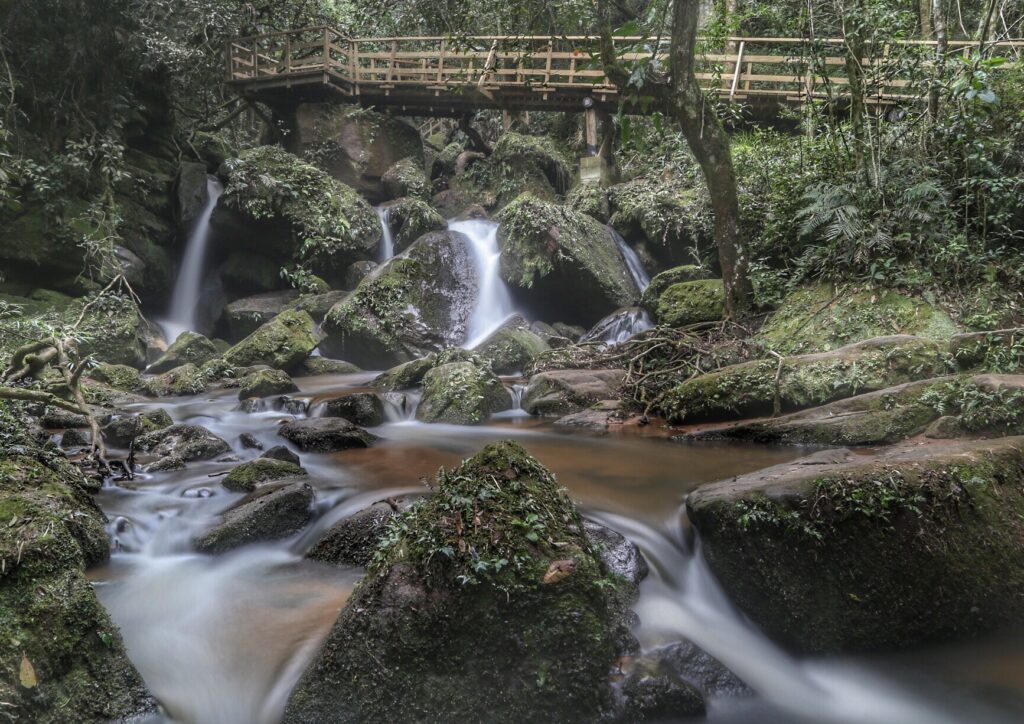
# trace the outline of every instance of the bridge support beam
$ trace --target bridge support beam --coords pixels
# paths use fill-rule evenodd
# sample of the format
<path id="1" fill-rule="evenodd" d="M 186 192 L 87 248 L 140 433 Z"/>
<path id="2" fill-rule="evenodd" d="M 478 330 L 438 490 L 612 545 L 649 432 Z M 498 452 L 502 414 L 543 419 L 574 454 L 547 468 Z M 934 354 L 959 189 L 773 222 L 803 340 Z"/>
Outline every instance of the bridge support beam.
<path id="1" fill-rule="evenodd" d="M 611 153 L 613 126 L 610 116 L 606 112 L 602 112 L 593 107 L 587 107 L 584 112 L 584 131 L 587 156 L 580 159 L 580 182 L 605 186 L 615 183 L 615 168 L 611 158 Z"/>

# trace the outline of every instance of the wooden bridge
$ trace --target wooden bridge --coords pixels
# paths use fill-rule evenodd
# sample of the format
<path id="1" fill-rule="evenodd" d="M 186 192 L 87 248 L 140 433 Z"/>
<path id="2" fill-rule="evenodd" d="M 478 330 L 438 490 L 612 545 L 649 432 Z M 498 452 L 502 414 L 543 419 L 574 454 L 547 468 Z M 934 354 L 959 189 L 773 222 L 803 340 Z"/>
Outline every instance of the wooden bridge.
<path id="1" fill-rule="evenodd" d="M 331 27 L 316 27 L 238 39 L 229 43 L 226 52 L 226 82 L 245 96 L 272 104 L 331 99 L 416 116 L 453 116 L 480 109 L 571 111 L 598 110 L 649 113 L 660 109 L 624 94 L 607 78 L 598 59 L 597 36 L 513 36 L 349 38 Z M 775 107 L 842 98 L 848 85 L 842 39 L 819 41 L 814 53 L 805 39 L 736 37 L 726 40 L 727 52 L 704 52 L 697 77 L 706 89 L 729 101 Z M 906 41 L 877 48 L 864 65 L 869 104 L 888 105 L 917 100 L 923 95 L 935 41 Z M 615 37 L 620 59 L 626 63 L 646 61 L 668 67 L 667 41 L 656 48 L 653 41 L 638 37 Z M 1021 53 L 1024 40 L 999 43 L 1001 52 Z M 966 52 L 977 43 L 950 41 L 949 52 Z"/>

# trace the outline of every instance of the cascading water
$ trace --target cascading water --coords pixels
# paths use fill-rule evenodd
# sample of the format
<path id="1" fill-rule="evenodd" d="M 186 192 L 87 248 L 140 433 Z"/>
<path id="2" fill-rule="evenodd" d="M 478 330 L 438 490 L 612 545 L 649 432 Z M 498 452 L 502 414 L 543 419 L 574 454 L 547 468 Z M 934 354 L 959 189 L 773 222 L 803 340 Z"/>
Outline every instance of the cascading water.
<path id="1" fill-rule="evenodd" d="M 650 283 L 650 277 L 643 266 L 641 260 L 636 252 L 615 229 L 609 226 L 607 228 L 615 243 L 626 265 L 632 279 L 640 292 L 642 293 Z"/>
<path id="2" fill-rule="evenodd" d="M 394 241 L 389 219 L 390 213 L 389 207 L 381 206 L 375 209 L 379 218 L 382 229 L 382 235 L 378 255 L 378 261 L 381 263 L 386 262 L 394 256 Z"/>
<path id="3" fill-rule="evenodd" d="M 197 323 L 197 312 L 202 285 L 204 265 L 210 234 L 210 221 L 218 200 L 223 192 L 223 187 L 217 178 L 211 175 L 207 179 L 207 201 L 196 221 L 193 231 L 187 242 L 185 252 L 172 294 L 171 305 L 167 319 L 161 323 L 167 342 L 173 342 L 183 331 L 196 331 Z"/>
<path id="4" fill-rule="evenodd" d="M 448 222 L 449 230 L 464 234 L 469 241 L 478 279 L 478 295 L 477 304 L 469 322 L 465 348 L 471 349 L 478 345 L 515 313 L 511 295 L 500 273 L 500 251 L 497 240 L 498 223 L 475 219 Z"/>

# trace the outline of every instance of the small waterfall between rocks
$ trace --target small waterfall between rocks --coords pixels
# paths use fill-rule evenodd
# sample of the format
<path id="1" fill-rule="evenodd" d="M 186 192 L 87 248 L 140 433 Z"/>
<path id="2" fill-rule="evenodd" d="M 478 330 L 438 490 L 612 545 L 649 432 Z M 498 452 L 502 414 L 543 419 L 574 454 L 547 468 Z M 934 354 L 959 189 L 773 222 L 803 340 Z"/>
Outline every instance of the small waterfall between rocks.
<path id="1" fill-rule="evenodd" d="M 210 221 L 218 200 L 223 192 L 223 187 L 217 178 L 211 175 L 207 179 L 207 201 L 186 244 L 185 253 L 177 277 L 171 299 L 171 306 L 166 320 L 161 322 L 167 341 L 171 344 L 183 331 L 196 331 L 197 323 L 197 312 L 202 285 L 204 267 L 210 235 Z"/>
<path id="2" fill-rule="evenodd" d="M 381 224 L 382 230 L 382 235 L 378 255 L 378 262 L 383 263 L 394 257 L 394 243 L 393 234 L 390 225 L 390 208 L 384 206 L 380 206 L 375 208 Z"/>
<path id="3" fill-rule="evenodd" d="M 478 280 L 478 295 L 477 304 L 469 322 L 466 342 L 463 346 L 468 349 L 476 347 L 516 312 L 508 288 L 500 274 L 500 251 L 497 240 L 498 224 L 491 221 L 474 219 L 448 222 L 449 230 L 464 234 L 469 240 Z"/>
<path id="4" fill-rule="evenodd" d="M 644 268 L 640 259 L 636 252 L 615 229 L 609 226 L 607 228 L 622 256 L 632 279 L 640 292 L 642 293 L 650 283 L 650 277 Z"/>

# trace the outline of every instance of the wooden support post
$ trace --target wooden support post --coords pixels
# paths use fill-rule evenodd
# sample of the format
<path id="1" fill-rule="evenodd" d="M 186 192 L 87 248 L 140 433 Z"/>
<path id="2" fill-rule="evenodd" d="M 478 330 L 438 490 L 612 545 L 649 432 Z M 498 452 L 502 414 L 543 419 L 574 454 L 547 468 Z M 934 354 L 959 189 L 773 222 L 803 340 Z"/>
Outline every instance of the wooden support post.
<path id="1" fill-rule="evenodd" d="M 326 73 L 330 68 L 330 37 L 329 30 L 325 27 L 323 34 L 323 71 Z"/>
<path id="2" fill-rule="evenodd" d="M 440 45 L 440 49 L 436 82 L 440 86 L 443 82 L 443 77 L 446 46 L 446 40 L 442 38 Z"/>
<path id="3" fill-rule="evenodd" d="M 396 61 L 397 45 L 397 40 L 393 40 L 391 44 L 391 49 L 388 72 L 386 78 L 386 82 L 391 82 L 394 78 L 394 69 Z"/>
<path id="4" fill-rule="evenodd" d="M 587 153 L 592 156 L 598 155 L 599 148 L 597 111 L 594 107 L 585 108 L 585 140 Z"/>
<path id="5" fill-rule="evenodd" d="M 289 75 L 291 71 L 291 35 L 285 35 L 284 58 L 284 72 Z"/>
<path id="6" fill-rule="evenodd" d="M 745 41 L 741 41 L 739 45 L 733 78 L 730 90 L 729 98 L 730 102 L 734 101 L 743 67 L 742 64 L 745 46 Z"/>

